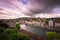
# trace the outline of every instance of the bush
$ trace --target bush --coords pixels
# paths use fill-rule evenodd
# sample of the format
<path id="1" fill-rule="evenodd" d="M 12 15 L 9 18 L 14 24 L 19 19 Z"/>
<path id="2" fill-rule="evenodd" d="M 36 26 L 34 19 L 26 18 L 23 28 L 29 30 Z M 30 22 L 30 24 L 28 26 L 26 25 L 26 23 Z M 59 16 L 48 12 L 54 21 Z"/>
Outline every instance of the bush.
<path id="1" fill-rule="evenodd" d="M 46 34 L 49 40 L 54 40 L 54 39 L 56 36 L 56 32 L 46 32 Z"/>
<path id="2" fill-rule="evenodd" d="M 6 38 L 6 34 L 4 32 L 5 29 L 1 27 L 0 28 L 0 40 L 6 40 L 5 36 Z"/>
<path id="3" fill-rule="evenodd" d="M 20 34 L 21 39 L 19 40 L 30 40 L 30 37 L 28 35 L 24 34 Z"/>
<path id="4" fill-rule="evenodd" d="M 24 34 L 18 33 L 16 29 L 12 29 L 8 28 L 9 29 L 0 28 L 0 40 L 29 40 L 30 39 L 29 36 Z"/>
<path id="5" fill-rule="evenodd" d="M 0 32 L 4 32 L 4 28 L 0 27 Z"/>
<path id="6" fill-rule="evenodd" d="M 60 39 L 60 34 L 59 32 L 56 36 L 57 39 Z"/>
<path id="7" fill-rule="evenodd" d="M 49 23 L 47 22 L 51 19 L 47 18 L 45 22 L 47 24 Z"/>
<path id="8" fill-rule="evenodd" d="M 6 29 L 5 32 L 8 33 L 17 33 L 17 31 L 18 30 L 14 29 L 8 28 L 10 29 Z"/>
<path id="9" fill-rule="evenodd" d="M 16 23 L 16 28 L 19 32 L 20 26 L 20 24 L 18 23 Z"/>

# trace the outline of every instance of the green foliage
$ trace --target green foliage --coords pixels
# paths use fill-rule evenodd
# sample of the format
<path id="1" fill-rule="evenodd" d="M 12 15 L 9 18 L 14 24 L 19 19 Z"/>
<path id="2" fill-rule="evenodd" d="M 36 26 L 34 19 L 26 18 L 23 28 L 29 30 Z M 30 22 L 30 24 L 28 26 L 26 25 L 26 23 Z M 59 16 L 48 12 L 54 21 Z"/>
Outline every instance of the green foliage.
<path id="1" fill-rule="evenodd" d="M 60 33 L 58 33 L 57 35 L 56 33 L 56 38 L 60 39 Z"/>
<path id="2" fill-rule="evenodd" d="M 17 33 L 17 30 L 15 29 L 7 29 L 5 30 L 6 34 L 10 34 Z"/>
<path id="3" fill-rule="evenodd" d="M 56 32 L 48 32 L 45 34 L 49 37 L 54 38 L 56 36 Z"/>
<path id="4" fill-rule="evenodd" d="M 4 28 L 0 27 L 0 32 L 4 32 Z"/>
<path id="5" fill-rule="evenodd" d="M 47 18 L 49 19 L 46 19 L 45 23 L 48 24 L 48 21 L 51 19 Z"/>
<path id="6" fill-rule="evenodd" d="M 60 18 L 52 18 L 55 20 L 60 20 Z"/>
<path id="7" fill-rule="evenodd" d="M 8 29 L 0 28 L 0 40 L 29 40 L 30 39 L 29 36 L 24 34 L 18 33 L 16 29 L 6 28 Z"/>
<path id="8" fill-rule="evenodd" d="M 21 39 L 19 40 L 29 40 L 30 38 L 28 35 L 24 34 L 20 34 Z"/>
<path id="9" fill-rule="evenodd" d="M 55 38 L 60 39 L 60 33 L 54 32 L 46 32 L 46 34 L 49 40 L 53 40 Z"/>
<path id="10" fill-rule="evenodd" d="M 55 38 L 56 34 L 56 32 L 46 32 L 46 34 L 49 39 L 49 40 L 53 40 Z"/>
<path id="11" fill-rule="evenodd" d="M 48 23 L 48 22 L 50 19 L 53 20 L 53 18 L 47 18 L 45 22 L 46 22 L 47 25 Z"/>
<path id="12" fill-rule="evenodd" d="M 19 30 L 20 28 L 20 24 L 18 23 L 16 23 L 16 29 Z"/>
<path id="13" fill-rule="evenodd" d="M 16 33 L 11 33 L 6 35 L 8 36 L 6 37 L 7 39 L 5 40 L 16 40 Z"/>
<path id="14" fill-rule="evenodd" d="M 9 30 L 8 31 L 7 39 L 8 38 L 7 40 L 28 40 L 29 38 L 30 37 L 24 34 L 19 33 L 15 30 L 11 30 L 13 29 Z"/>
<path id="15" fill-rule="evenodd" d="M 6 34 L 4 32 L 5 29 L 1 27 L 0 28 L 0 40 L 6 40 L 5 36 L 6 38 Z"/>

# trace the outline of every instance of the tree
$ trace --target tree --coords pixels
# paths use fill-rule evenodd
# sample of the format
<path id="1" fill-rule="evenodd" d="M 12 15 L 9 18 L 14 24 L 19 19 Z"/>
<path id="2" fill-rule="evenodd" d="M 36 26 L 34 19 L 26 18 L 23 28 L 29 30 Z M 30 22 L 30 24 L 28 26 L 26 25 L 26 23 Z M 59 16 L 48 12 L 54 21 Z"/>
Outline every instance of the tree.
<path id="1" fill-rule="evenodd" d="M 16 24 L 16 28 L 18 32 L 20 28 L 20 25 L 17 21 Z"/>

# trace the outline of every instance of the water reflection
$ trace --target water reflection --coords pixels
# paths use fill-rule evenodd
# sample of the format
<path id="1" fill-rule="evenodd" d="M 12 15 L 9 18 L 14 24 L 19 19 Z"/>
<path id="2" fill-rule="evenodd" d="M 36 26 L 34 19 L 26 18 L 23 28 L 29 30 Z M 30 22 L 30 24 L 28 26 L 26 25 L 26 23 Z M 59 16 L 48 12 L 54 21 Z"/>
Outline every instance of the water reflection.
<path id="1" fill-rule="evenodd" d="M 41 29 L 37 27 L 26 26 L 25 24 L 21 24 L 21 29 L 23 29 L 30 32 L 35 34 L 41 36 L 45 37 L 45 34 L 46 30 L 45 29 Z"/>
<path id="2" fill-rule="evenodd" d="M 35 34 L 39 36 L 41 36 L 45 38 L 46 38 L 46 32 L 51 31 L 52 32 L 53 31 L 58 32 L 55 30 L 47 29 L 36 27 L 30 26 L 24 25 L 26 24 L 21 24 L 21 29 L 23 29 L 30 32 Z"/>

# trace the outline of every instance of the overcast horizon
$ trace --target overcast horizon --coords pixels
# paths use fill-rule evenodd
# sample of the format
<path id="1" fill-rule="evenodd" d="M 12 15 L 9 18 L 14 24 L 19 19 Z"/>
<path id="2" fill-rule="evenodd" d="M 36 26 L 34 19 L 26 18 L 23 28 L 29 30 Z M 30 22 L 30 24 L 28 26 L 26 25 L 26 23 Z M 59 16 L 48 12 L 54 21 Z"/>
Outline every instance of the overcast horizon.
<path id="1" fill-rule="evenodd" d="M 23 17 L 36 17 L 45 18 L 49 18 L 60 17 L 60 0 L 0 0 L 0 19 L 11 19 Z"/>

